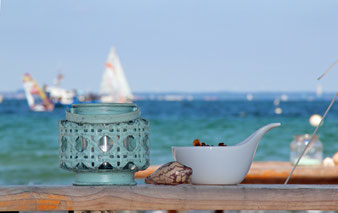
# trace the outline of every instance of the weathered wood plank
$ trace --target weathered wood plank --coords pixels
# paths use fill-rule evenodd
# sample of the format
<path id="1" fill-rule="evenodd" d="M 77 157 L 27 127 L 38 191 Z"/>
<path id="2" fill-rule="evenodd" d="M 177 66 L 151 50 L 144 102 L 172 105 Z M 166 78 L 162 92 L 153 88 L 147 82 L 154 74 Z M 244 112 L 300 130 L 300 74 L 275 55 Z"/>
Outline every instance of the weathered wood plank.
<path id="1" fill-rule="evenodd" d="M 161 209 L 168 210 L 172 209 L 183 210 L 203 210 L 208 209 L 241 210 L 257 210 L 261 209 L 270 210 L 282 209 L 289 210 L 338 210 L 338 185 L 258 185 L 240 184 L 242 185 L 221 186 L 184 185 L 174 186 L 155 186 L 151 185 L 108 187 L 86 187 L 64 186 L 12 186 L 0 187 L 0 211 L 41 211 L 88 210 L 140 210 Z"/>
<path id="2" fill-rule="evenodd" d="M 242 183 L 249 184 L 280 184 L 284 183 L 289 174 L 292 169 L 292 165 L 288 162 L 253 162 L 253 163 L 246 177 Z M 326 167 L 322 165 L 317 165 L 315 166 L 298 166 L 289 182 L 291 184 L 338 184 L 338 166 L 330 167 Z M 147 170 L 136 173 L 135 178 L 144 178 L 149 175 L 156 170 L 160 166 L 150 166 Z"/>

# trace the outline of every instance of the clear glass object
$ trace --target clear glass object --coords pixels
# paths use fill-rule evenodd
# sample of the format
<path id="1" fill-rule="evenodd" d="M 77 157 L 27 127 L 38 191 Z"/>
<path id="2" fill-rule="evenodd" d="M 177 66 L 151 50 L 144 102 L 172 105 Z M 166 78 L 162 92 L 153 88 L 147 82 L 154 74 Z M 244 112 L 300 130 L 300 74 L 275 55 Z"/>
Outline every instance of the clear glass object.
<path id="1" fill-rule="evenodd" d="M 316 165 L 321 164 L 322 160 L 322 156 L 323 148 L 322 144 L 319 140 L 319 136 L 315 135 L 312 143 L 300 161 L 298 165 Z M 306 146 L 310 141 L 311 135 L 307 134 L 303 134 L 305 135 L 298 135 L 294 136 L 294 140 L 290 143 L 290 161 L 294 166 L 302 153 Z"/>

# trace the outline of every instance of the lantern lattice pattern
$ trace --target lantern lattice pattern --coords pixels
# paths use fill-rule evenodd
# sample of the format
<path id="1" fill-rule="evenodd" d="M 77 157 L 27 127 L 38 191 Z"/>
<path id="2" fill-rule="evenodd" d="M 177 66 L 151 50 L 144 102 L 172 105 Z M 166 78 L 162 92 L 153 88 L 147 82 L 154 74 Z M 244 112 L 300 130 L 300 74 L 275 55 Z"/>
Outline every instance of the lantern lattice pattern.
<path id="1" fill-rule="evenodd" d="M 60 164 L 61 168 L 79 173 L 84 172 L 103 172 L 120 171 L 133 172 L 146 169 L 149 165 L 149 121 L 139 118 L 128 122 L 124 122 L 107 124 L 99 124 L 77 123 L 65 120 L 59 121 L 59 142 Z"/>

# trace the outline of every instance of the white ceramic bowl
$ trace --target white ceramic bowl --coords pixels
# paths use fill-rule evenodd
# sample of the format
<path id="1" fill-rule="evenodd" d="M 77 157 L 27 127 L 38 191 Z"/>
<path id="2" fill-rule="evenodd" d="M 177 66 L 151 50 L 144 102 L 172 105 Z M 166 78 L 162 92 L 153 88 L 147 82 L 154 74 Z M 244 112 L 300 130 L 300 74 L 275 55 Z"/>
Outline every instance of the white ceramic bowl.
<path id="1" fill-rule="evenodd" d="M 192 177 L 192 184 L 238 184 L 242 182 L 249 170 L 252 162 L 259 142 L 263 135 L 271 129 L 281 125 L 278 123 L 272 123 L 259 129 L 243 141 L 233 146 L 200 146 L 178 147 L 172 147 L 173 156 L 176 161 L 182 164 L 192 168 L 193 172 Z"/>
<path id="2" fill-rule="evenodd" d="M 182 164 L 192 168 L 193 172 L 192 177 L 192 184 L 238 184 L 244 179 L 250 168 L 253 156 L 249 154 L 250 155 L 238 155 L 236 149 L 240 149 L 240 147 L 232 146 L 227 147 L 172 147 L 173 154 L 175 160 Z"/>

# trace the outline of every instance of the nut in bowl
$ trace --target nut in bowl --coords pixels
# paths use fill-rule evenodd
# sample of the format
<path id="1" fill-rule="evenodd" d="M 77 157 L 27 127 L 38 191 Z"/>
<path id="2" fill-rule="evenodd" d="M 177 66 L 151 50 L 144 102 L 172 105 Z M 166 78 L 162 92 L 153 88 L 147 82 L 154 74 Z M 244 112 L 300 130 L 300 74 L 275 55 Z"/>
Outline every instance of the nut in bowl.
<path id="1" fill-rule="evenodd" d="M 252 162 L 259 142 L 263 135 L 273 128 L 280 126 L 280 123 L 272 123 L 260 128 L 246 139 L 238 144 L 231 146 L 196 146 L 176 147 L 172 147 L 173 156 L 176 161 L 193 169 L 192 180 L 192 184 L 238 184 L 242 182 L 249 170 Z"/>

